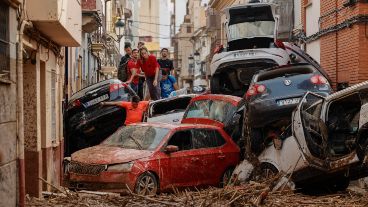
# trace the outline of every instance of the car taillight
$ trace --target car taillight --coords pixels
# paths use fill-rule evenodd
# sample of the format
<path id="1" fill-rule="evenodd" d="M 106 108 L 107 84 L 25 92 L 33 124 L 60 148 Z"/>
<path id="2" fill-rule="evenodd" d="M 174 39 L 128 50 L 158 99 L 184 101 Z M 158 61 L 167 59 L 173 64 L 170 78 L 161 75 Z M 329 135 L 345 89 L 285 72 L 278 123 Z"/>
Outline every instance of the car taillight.
<path id="1" fill-rule="evenodd" d="M 82 104 L 79 99 L 75 100 L 74 100 L 71 105 L 72 108 L 79 107 L 82 105 Z"/>
<path id="2" fill-rule="evenodd" d="M 275 43 L 276 47 L 280 48 L 284 50 L 286 50 L 286 48 L 284 44 L 281 40 L 277 40 L 273 43 Z"/>
<path id="3" fill-rule="evenodd" d="M 248 99 L 253 96 L 264 93 L 265 91 L 266 93 L 266 88 L 265 86 L 260 84 L 261 85 L 256 84 L 256 85 L 251 86 L 248 90 L 246 94 L 246 98 Z"/>
<path id="4" fill-rule="evenodd" d="M 312 84 L 319 85 L 323 85 L 328 83 L 327 79 L 324 77 L 320 75 L 315 75 L 311 77 L 310 80 Z"/>
<path id="5" fill-rule="evenodd" d="M 126 87 L 126 84 L 124 83 L 120 83 L 122 84 L 111 84 L 110 87 L 110 92 L 112 92 L 118 90 L 118 89 Z"/>

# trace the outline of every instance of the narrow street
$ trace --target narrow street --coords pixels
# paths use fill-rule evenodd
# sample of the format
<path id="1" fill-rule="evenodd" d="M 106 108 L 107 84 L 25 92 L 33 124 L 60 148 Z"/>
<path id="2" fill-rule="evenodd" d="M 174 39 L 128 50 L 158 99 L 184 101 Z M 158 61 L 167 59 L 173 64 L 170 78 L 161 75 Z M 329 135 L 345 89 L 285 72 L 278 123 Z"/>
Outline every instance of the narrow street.
<path id="1" fill-rule="evenodd" d="M 368 0 L 111 0 L 0 0 L 0 207 L 29 206 L 258 206 L 368 206 Z"/>

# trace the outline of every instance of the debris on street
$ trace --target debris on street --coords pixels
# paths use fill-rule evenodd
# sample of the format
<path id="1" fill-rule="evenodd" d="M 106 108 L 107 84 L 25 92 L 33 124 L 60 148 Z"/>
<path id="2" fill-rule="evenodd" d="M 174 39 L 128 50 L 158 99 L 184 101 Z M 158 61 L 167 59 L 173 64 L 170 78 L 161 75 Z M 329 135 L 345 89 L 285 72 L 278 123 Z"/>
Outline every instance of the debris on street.
<path id="1" fill-rule="evenodd" d="M 215 207 L 218 206 L 299 206 L 352 206 L 356 207 L 368 205 L 368 194 L 364 190 L 365 193 L 347 190 L 348 191 L 335 194 L 313 196 L 300 194 L 286 189 L 273 192 L 270 191 L 272 185 L 276 182 L 275 178 L 261 183 L 251 181 L 247 185 L 238 186 L 228 186 L 225 188 L 210 188 L 202 190 L 195 189 L 191 191 L 187 190 L 180 191 L 176 190 L 170 194 L 163 194 L 152 197 L 139 195 L 132 193 L 123 197 L 118 194 L 86 191 L 72 192 L 68 191 L 68 194 L 58 193 L 54 194 L 44 193 L 44 199 L 27 198 L 27 206 L 64 206 L 68 207 L 81 206 L 95 206 L 99 207 L 126 206 L 211 206 Z"/>

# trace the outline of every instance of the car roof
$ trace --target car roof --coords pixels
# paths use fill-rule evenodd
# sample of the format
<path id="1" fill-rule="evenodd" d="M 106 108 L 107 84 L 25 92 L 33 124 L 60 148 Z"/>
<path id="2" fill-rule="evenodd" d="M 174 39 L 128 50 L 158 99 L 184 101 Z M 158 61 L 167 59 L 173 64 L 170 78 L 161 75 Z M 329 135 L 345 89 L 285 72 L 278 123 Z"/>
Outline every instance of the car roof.
<path id="1" fill-rule="evenodd" d="M 241 102 L 242 98 L 236 96 L 215 94 L 208 94 L 204 95 L 200 95 L 193 98 L 192 98 L 191 102 L 202 100 L 219 100 L 228 102 L 235 106 L 236 106 Z"/>
<path id="2" fill-rule="evenodd" d="M 328 101 L 332 100 L 336 98 L 343 97 L 347 95 L 351 94 L 357 91 L 361 90 L 365 88 L 368 88 L 368 81 L 365 81 L 360 83 L 349 87 L 345 89 L 334 93 L 326 97 L 327 102 Z"/>
<path id="3" fill-rule="evenodd" d="M 130 126 L 148 126 L 165 128 L 170 129 L 178 129 L 176 128 L 184 129 L 199 128 L 197 127 L 204 128 L 209 128 L 216 129 L 220 129 L 220 127 L 215 126 L 211 125 L 201 124 L 174 124 L 158 122 L 144 122 L 140 123 L 136 123 L 128 125 Z"/>

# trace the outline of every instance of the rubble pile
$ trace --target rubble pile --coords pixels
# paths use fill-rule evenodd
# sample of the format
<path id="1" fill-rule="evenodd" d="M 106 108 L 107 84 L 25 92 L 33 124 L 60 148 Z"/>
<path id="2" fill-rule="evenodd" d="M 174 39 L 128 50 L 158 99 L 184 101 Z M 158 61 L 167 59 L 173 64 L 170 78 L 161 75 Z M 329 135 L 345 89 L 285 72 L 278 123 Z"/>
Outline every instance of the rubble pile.
<path id="1" fill-rule="evenodd" d="M 95 206 L 99 207 L 126 206 L 185 206 L 209 206 L 213 207 L 222 206 L 299 206 L 368 206 L 368 197 L 366 193 L 350 191 L 337 194 L 310 196 L 297 193 L 287 189 L 283 189 L 273 192 L 269 189 L 271 185 L 268 181 L 263 183 L 252 182 L 241 186 L 228 186 L 224 188 L 210 188 L 202 190 L 195 189 L 190 191 L 188 190 L 179 191 L 177 190 L 173 193 L 160 195 L 152 197 L 139 195 L 132 193 L 123 197 L 118 194 L 94 192 L 85 191 L 75 192 L 66 191 L 62 193 L 51 194 L 51 193 L 46 194 L 45 199 L 27 198 L 27 206 L 65 206 L 69 207 L 80 206 Z"/>

